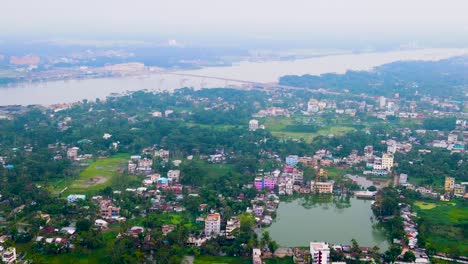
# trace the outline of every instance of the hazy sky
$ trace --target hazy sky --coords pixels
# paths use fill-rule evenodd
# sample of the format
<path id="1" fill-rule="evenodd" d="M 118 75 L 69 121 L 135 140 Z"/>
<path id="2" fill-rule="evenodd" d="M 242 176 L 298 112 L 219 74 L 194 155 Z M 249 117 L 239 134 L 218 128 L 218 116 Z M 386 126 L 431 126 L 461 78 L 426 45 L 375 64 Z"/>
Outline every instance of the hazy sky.
<path id="1" fill-rule="evenodd" d="M 290 37 L 304 37 L 316 35 L 370 37 L 388 37 L 397 36 L 415 40 L 427 38 L 468 38 L 468 0 L 306 0 L 168 0 L 164 1 L 156 0 L 0 0 L 0 34 L 4 36 L 13 35 L 41 34 L 58 35 L 62 34 L 71 35 L 144 35 L 161 34 L 171 36 L 196 35 L 225 35 L 254 36 L 259 39 Z"/>

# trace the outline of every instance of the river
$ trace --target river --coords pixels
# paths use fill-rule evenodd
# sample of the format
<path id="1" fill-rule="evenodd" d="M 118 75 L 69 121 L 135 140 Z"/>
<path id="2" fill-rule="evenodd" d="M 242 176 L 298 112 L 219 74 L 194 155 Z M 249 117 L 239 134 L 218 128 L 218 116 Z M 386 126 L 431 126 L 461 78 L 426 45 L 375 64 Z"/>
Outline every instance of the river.
<path id="1" fill-rule="evenodd" d="M 282 246 L 308 246 L 310 241 L 323 241 L 334 244 L 342 244 L 351 245 L 350 240 L 354 238 L 362 246 L 378 246 L 382 251 L 388 249 L 388 244 L 384 230 L 373 226 L 376 220 L 370 220 L 373 215 L 371 208 L 371 201 L 357 199 L 353 197 L 321 196 L 310 195 L 299 198 L 293 198 L 288 201 L 281 201 L 277 211 L 277 216 L 272 225 L 265 229 L 276 242 Z"/>
<path id="2" fill-rule="evenodd" d="M 86 99 L 104 98 L 112 93 L 123 93 L 128 91 L 143 90 L 161 91 L 165 90 L 170 91 L 182 87 L 206 88 L 225 87 L 230 85 L 241 86 L 243 83 L 212 78 L 212 77 L 264 83 L 276 83 L 281 76 L 292 74 L 320 74 L 332 72 L 342 73 L 348 70 L 369 70 L 376 66 L 400 60 L 438 60 L 459 55 L 468 54 L 468 49 L 422 49 L 420 50 L 394 51 L 388 52 L 351 54 L 332 55 L 289 61 L 241 62 L 228 67 L 207 67 L 199 70 L 185 71 L 179 71 L 178 74 L 189 74 L 185 76 L 170 74 L 154 74 L 136 77 L 126 77 L 76 80 L 23 83 L 8 87 L 0 87 L 0 105 L 6 105 L 19 104 L 23 105 L 36 104 L 48 105 L 56 103 L 64 103 L 80 101 Z M 203 76 L 207 77 L 197 77 L 192 75 Z"/>

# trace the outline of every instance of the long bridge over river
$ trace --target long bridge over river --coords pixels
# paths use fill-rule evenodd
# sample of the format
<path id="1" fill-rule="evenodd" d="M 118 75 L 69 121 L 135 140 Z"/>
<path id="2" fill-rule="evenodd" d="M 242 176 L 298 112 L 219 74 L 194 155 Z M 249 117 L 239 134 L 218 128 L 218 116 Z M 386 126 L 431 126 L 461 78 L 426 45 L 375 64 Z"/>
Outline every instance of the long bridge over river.
<path id="1" fill-rule="evenodd" d="M 252 90 L 253 89 L 267 91 L 271 91 L 276 89 L 289 90 L 299 90 L 306 91 L 312 93 L 318 93 L 338 95 L 342 93 L 328 91 L 328 90 L 320 88 L 321 89 L 312 89 L 308 88 L 298 87 L 283 85 L 276 83 L 264 83 L 245 80 L 236 79 L 232 78 L 211 76 L 191 74 L 187 73 L 173 72 L 165 72 L 165 74 L 175 75 L 183 77 L 194 77 L 198 78 L 219 80 L 228 82 L 232 82 L 240 84 L 244 84 L 246 86 L 238 86 L 232 87 L 238 89 L 248 89 Z"/>

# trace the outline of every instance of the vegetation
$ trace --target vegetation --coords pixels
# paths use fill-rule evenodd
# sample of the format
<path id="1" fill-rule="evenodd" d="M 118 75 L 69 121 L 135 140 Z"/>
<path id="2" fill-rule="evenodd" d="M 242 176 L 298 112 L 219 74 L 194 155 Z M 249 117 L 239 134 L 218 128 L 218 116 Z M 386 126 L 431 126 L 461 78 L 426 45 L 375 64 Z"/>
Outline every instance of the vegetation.
<path id="1" fill-rule="evenodd" d="M 466 255 L 468 254 L 468 241 L 467 237 L 468 219 L 468 212 L 467 201 L 459 199 L 454 202 L 442 202 L 430 201 L 431 208 L 425 207 L 422 208 L 418 206 L 427 202 L 417 201 L 415 204 L 416 211 L 418 215 L 418 224 L 420 232 L 418 238 L 420 243 L 430 250 L 434 250 L 438 252 L 447 252 L 454 257 Z"/>

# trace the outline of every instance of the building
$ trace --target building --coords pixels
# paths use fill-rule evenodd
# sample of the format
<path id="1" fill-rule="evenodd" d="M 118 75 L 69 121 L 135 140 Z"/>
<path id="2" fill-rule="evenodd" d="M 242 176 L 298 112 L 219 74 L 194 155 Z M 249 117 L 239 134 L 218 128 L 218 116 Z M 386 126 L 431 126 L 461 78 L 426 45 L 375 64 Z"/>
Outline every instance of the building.
<path id="1" fill-rule="evenodd" d="M 74 202 L 78 200 L 84 200 L 86 199 L 86 195 L 74 194 L 72 194 L 67 197 L 67 202 L 70 203 Z"/>
<path id="2" fill-rule="evenodd" d="M 399 177 L 399 185 L 403 185 L 407 183 L 407 181 L 408 175 L 406 174 L 401 173 Z"/>
<path id="3" fill-rule="evenodd" d="M 330 260 L 330 249 L 328 244 L 324 242 L 310 242 L 311 263 L 314 264 L 328 264 Z"/>
<path id="4" fill-rule="evenodd" d="M 455 178 L 453 177 L 446 177 L 445 180 L 444 189 L 446 192 L 450 192 L 454 190 L 455 184 Z"/>
<path id="5" fill-rule="evenodd" d="M 96 219 L 95 222 L 95 226 L 97 226 L 103 228 L 107 228 L 108 226 L 108 222 L 102 219 Z"/>
<path id="6" fill-rule="evenodd" d="M 397 142 L 394 140 L 388 140 L 387 143 L 387 152 L 391 154 L 392 154 L 396 153 L 397 149 Z"/>
<path id="7" fill-rule="evenodd" d="M 327 182 L 312 182 L 311 185 L 311 191 L 313 192 L 317 192 L 321 194 L 323 193 L 326 194 L 330 194 L 334 191 L 333 190 L 334 181 L 329 181 Z"/>
<path id="8" fill-rule="evenodd" d="M 299 161 L 299 157 L 296 155 L 291 155 L 287 156 L 285 161 L 287 165 L 291 166 L 295 166 L 298 162 Z"/>
<path id="9" fill-rule="evenodd" d="M 448 137 L 447 142 L 450 143 L 454 143 L 458 141 L 458 135 L 454 134 L 449 134 Z"/>
<path id="10" fill-rule="evenodd" d="M 364 149 L 364 153 L 365 157 L 372 157 L 373 155 L 373 146 L 369 145 L 367 146 L 365 146 Z"/>
<path id="11" fill-rule="evenodd" d="M 110 200 L 104 199 L 100 201 L 100 213 L 102 217 L 102 218 L 107 219 L 112 218 L 119 217 L 120 213 L 120 209 L 119 207 L 115 207 Z"/>
<path id="12" fill-rule="evenodd" d="M 250 131 L 254 131 L 258 129 L 259 127 L 259 121 L 255 119 L 253 119 L 249 121 L 249 129 Z"/>
<path id="13" fill-rule="evenodd" d="M 169 150 L 159 149 L 161 150 L 156 150 L 154 156 L 156 157 L 160 157 L 163 161 L 168 162 L 169 160 L 169 154 L 170 154 Z"/>
<path id="14" fill-rule="evenodd" d="M 465 190 L 465 185 L 461 184 L 455 184 L 454 187 L 454 195 L 458 197 L 460 197 L 464 196 L 464 195 L 466 191 Z"/>
<path id="15" fill-rule="evenodd" d="M 310 113 L 315 113 L 319 112 L 320 108 L 319 106 L 319 102 L 315 99 L 314 100 L 313 98 L 309 100 L 307 107 L 307 112 Z"/>
<path id="16" fill-rule="evenodd" d="M 219 213 L 212 213 L 207 216 L 205 220 L 205 234 L 206 236 L 217 235 L 220 233 L 221 229 L 221 218 Z"/>
<path id="17" fill-rule="evenodd" d="M 233 232 L 233 231 L 237 229 L 237 230 L 240 229 L 240 220 L 236 217 L 232 217 L 231 219 L 227 221 L 226 228 L 226 237 L 230 239 L 236 238 Z"/>
<path id="18" fill-rule="evenodd" d="M 169 170 L 167 174 L 167 178 L 171 179 L 173 183 L 175 182 L 179 182 L 180 172 L 180 170 Z"/>
<path id="19" fill-rule="evenodd" d="M 68 148 L 67 153 L 67 158 L 72 160 L 76 160 L 78 156 L 78 152 L 79 148 L 77 147 L 71 147 L 73 148 Z"/>
<path id="20" fill-rule="evenodd" d="M 394 157 L 393 155 L 388 153 L 384 153 L 382 157 L 382 169 L 386 169 L 387 171 L 391 171 L 392 168 L 394 164 Z"/>
<path id="21" fill-rule="evenodd" d="M 16 261 L 17 256 L 16 255 L 16 248 L 12 247 L 7 248 L 2 254 L 2 262 L 10 264 L 11 263 L 15 263 Z"/>
<path id="22" fill-rule="evenodd" d="M 258 190 L 262 190 L 267 189 L 271 191 L 274 189 L 276 183 L 274 179 L 262 177 L 256 177 L 255 180 L 254 184 L 256 189 Z"/>
<path id="23" fill-rule="evenodd" d="M 252 263 L 255 264 L 262 264 L 261 255 L 261 250 L 257 248 L 253 248 L 252 257 Z"/>
<path id="24" fill-rule="evenodd" d="M 385 109 L 386 103 L 386 98 L 382 96 L 380 96 L 379 99 L 379 107 L 383 109 L 384 107 Z"/>

